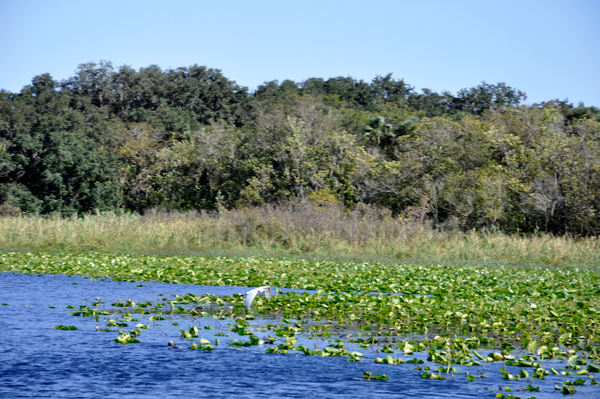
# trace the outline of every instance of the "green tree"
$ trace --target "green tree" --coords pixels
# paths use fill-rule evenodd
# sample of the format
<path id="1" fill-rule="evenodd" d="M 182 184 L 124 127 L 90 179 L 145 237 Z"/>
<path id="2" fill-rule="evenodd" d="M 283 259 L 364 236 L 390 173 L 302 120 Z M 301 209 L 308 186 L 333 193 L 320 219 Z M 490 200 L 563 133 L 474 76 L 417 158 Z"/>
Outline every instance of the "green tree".
<path id="1" fill-rule="evenodd" d="M 31 211 L 72 213 L 92 211 L 96 209 L 110 209 L 118 203 L 118 191 L 115 183 L 116 159 L 107 148 L 102 146 L 94 130 L 87 123 L 85 115 L 70 107 L 71 102 L 70 93 L 57 90 L 58 84 L 47 74 L 34 77 L 31 85 L 26 87 L 17 95 L 3 96 L 1 111 L 1 135 L 4 151 L 10 154 L 4 156 L 4 167 L 2 181 L 6 187 L 10 187 L 11 196 L 22 196 L 22 199 L 14 198 L 24 210 Z M 37 198 L 30 206 L 25 203 L 27 198 Z"/>

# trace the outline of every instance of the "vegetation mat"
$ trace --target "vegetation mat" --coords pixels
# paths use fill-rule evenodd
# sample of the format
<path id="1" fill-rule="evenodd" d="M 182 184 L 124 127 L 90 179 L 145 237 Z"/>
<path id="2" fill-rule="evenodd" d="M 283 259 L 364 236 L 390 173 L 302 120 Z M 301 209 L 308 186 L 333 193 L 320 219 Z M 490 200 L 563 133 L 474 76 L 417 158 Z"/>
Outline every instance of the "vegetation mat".
<path id="1" fill-rule="evenodd" d="M 188 295 L 171 302 L 171 311 L 189 313 L 199 316 L 209 316 L 205 305 L 210 305 L 213 317 L 237 320 L 232 330 L 242 336 L 249 335 L 248 342 L 236 341 L 241 346 L 266 344 L 247 327 L 254 314 L 262 318 L 280 318 L 285 322 L 272 328 L 287 341 L 267 349 L 267 353 L 286 353 L 293 349 L 309 355 L 348 356 L 348 361 L 362 361 L 362 353 L 345 351 L 343 339 L 329 348 L 314 351 L 304 345 L 296 346 L 294 335 L 312 328 L 314 334 L 331 336 L 329 329 L 332 325 L 343 328 L 346 341 L 368 348 L 383 337 L 385 344 L 376 350 L 385 356 L 373 358 L 376 363 L 399 364 L 405 361 L 387 354 L 400 351 L 407 355 L 425 350 L 429 353 L 427 360 L 441 365 L 437 375 L 429 366 L 420 373 L 423 378 L 443 378 L 442 373 L 454 373 L 454 364 L 480 366 L 486 362 L 505 362 L 501 370 L 504 379 L 542 379 L 551 372 L 569 379 L 556 388 L 564 393 L 575 393 L 574 382 L 596 384 L 593 374 L 599 371 L 600 277 L 597 270 L 573 268 L 552 269 L 548 268 L 478 267 L 321 262 L 272 258 L 186 257 L 166 257 L 119 255 L 98 253 L 77 254 L 13 253 L 0 254 L 0 270 L 27 273 L 84 275 L 130 281 L 146 281 L 223 286 L 272 286 L 316 291 L 255 298 L 252 310 L 244 307 L 244 297 L 238 294 L 225 297 Z M 73 315 L 98 317 L 102 311 L 83 306 Z M 138 329 L 120 335 L 121 343 L 135 343 Z M 564 370 L 543 366 L 546 361 L 564 361 Z M 507 365 L 520 367 L 522 371 L 518 376 L 508 372 Z M 134 308 L 136 303 L 128 301 L 120 306 Z M 493 350 L 483 355 L 475 350 L 481 348 Z M 186 309 L 180 304 L 198 304 Z M 510 353 L 516 350 L 523 354 L 519 357 Z M 533 367 L 532 375 L 525 368 Z M 302 323 L 312 323 L 310 328 Z"/>

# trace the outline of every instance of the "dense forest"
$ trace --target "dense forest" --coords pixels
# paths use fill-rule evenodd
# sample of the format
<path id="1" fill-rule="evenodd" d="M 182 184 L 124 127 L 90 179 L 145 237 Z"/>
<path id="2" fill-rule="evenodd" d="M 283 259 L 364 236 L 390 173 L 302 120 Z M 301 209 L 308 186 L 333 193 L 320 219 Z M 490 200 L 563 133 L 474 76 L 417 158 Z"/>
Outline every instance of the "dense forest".
<path id="1" fill-rule="evenodd" d="M 200 66 L 163 70 L 154 65 L 137 71 L 126 65 L 115 69 L 110 62 L 80 64 L 73 77 L 59 82 L 47 74 L 37 76 L 18 93 L 0 91 L 0 214 L 76 214 L 117 210 L 143 213 L 150 209 L 181 210 L 216 210 L 304 201 L 347 208 L 374 207 L 389 210 L 392 216 L 428 219 L 438 229 L 495 229 L 507 232 L 549 232 L 557 234 L 600 235 L 600 109 L 556 100 L 525 106 L 526 94 L 503 83 L 486 83 L 451 94 L 416 88 L 389 75 L 375 77 L 370 83 L 348 77 L 264 83 L 253 92 L 224 77 L 219 70 Z"/>

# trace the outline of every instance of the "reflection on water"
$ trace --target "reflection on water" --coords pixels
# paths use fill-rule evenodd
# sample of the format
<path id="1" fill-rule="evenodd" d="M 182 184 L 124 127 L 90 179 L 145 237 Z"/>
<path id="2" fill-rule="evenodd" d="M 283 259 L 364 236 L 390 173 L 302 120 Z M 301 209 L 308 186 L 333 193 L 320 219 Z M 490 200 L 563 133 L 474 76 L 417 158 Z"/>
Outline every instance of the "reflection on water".
<path id="1" fill-rule="evenodd" d="M 230 331 L 233 321 L 165 314 L 165 320 L 150 323 L 147 315 L 132 314 L 137 321 L 129 323 L 128 331 L 138 323 L 150 324 L 150 328 L 142 330 L 139 344 L 120 345 L 112 341 L 119 333 L 97 331 L 96 327 L 106 328 L 106 320 L 72 316 L 67 306 L 91 305 L 99 299 L 109 307 L 112 302 L 131 299 L 138 303 L 148 301 L 155 303 L 162 298 L 191 293 L 198 295 L 208 293 L 221 296 L 247 292 L 248 287 L 215 287 L 153 283 L 136 283 L 86 279 L 59 275 L 35 276 L 0 272 L 0 303 L 8 304 L 0 307 L 0 398 L 111 398 L 126 397 L 145 398 L 213 397 L 270 398 L 285 397 L 354 398 L 388 397 L 433 398 L 494 398 L 500 385 L 507 385 L 498 371 L 502 364 L 486 365 L 486 378 L 467 383 L 464 373 L 457 375 L 455 381 L 451 379 L 437 381 L 421 379 L 413 364 L 387 365 L 373 363 L 376 352 L 346 344 L 348 351 L 357 350 L 365 355 L 364 362 L 348 362 L 346 358 L 306 356 L 293 351 L 286 355 L 264 353 L 267 346 L 235 347 L 225 344 L 235 339 L 248 340 Z M 218 337 L 221 342 L 213 351 L 187 351 L 191 341 L 182 341 L 179 330 L 196 325 L 200 334 L 194 343 L 205 337 L 213 344 Z M 552 387 L 565 379 L 548 376 L 546 382 L 533 384 L 541 387 L 541 392 L 511 392 L 517 396 L 542 398 L 564 397 Z M 301 336 L 297 342 L 313 348 L 315 343 L 322 348 L 333 342 L 338 336 L 310 340 Z M 363 371 L 390 376 L 388 381 L 361 381 Z M 577 398 L 592 398 L 599 392 L 590 386 L 578 387 Z M 266 321 L 252 320 L 249 325 L 261 336 L 274 333 L 260 328 Z M 510 381 L 508 385 L 514 389 L 527 387 L 527 381 Z M 56 325 L 75 325 L 78 331 L 53 330 Z M 484 369 L 471 367 L 465 369 L 473 375 Z M 167 343 L 172 340 L 184 349 L 168 347 Z M 412 356 L 425 359 L 425 353 Z"/>

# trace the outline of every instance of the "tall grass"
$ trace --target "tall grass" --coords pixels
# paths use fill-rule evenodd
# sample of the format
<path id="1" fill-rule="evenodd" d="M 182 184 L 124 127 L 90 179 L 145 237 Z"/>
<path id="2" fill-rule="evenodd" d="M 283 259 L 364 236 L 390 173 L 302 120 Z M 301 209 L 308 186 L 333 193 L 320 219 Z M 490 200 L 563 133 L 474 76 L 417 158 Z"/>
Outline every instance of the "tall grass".
<path id="1" fill-rule="evenodd" d="M 476 232 L 443 232 L 435 230 L 418 218 L 392 218 L 387 212 L 367 207 L 349 212 L 335 207 L 318 207 L 308 202 L 295 206 L 267 206 L 209 214 L 196 212 L 182 213 L 150 212 L 142 216 L 129 214 L 119 215 L 112 214 L 92 215 L 71 218 L 15 216 L 0 218 L 0 250 L 63 251 L 73 252 L 90 251 L 141 253 L 218 254 L 277 256 L 296 256 L 342 260 L 356 260 L 390 262 L 487 263 L 521 265 L 538 264 L 556 266 L 576 265 L 583 266 L 597 265 L 600 258 L 600 242 L 595 239 L 580 239 L 547 235 L 523 236 Z"/>

